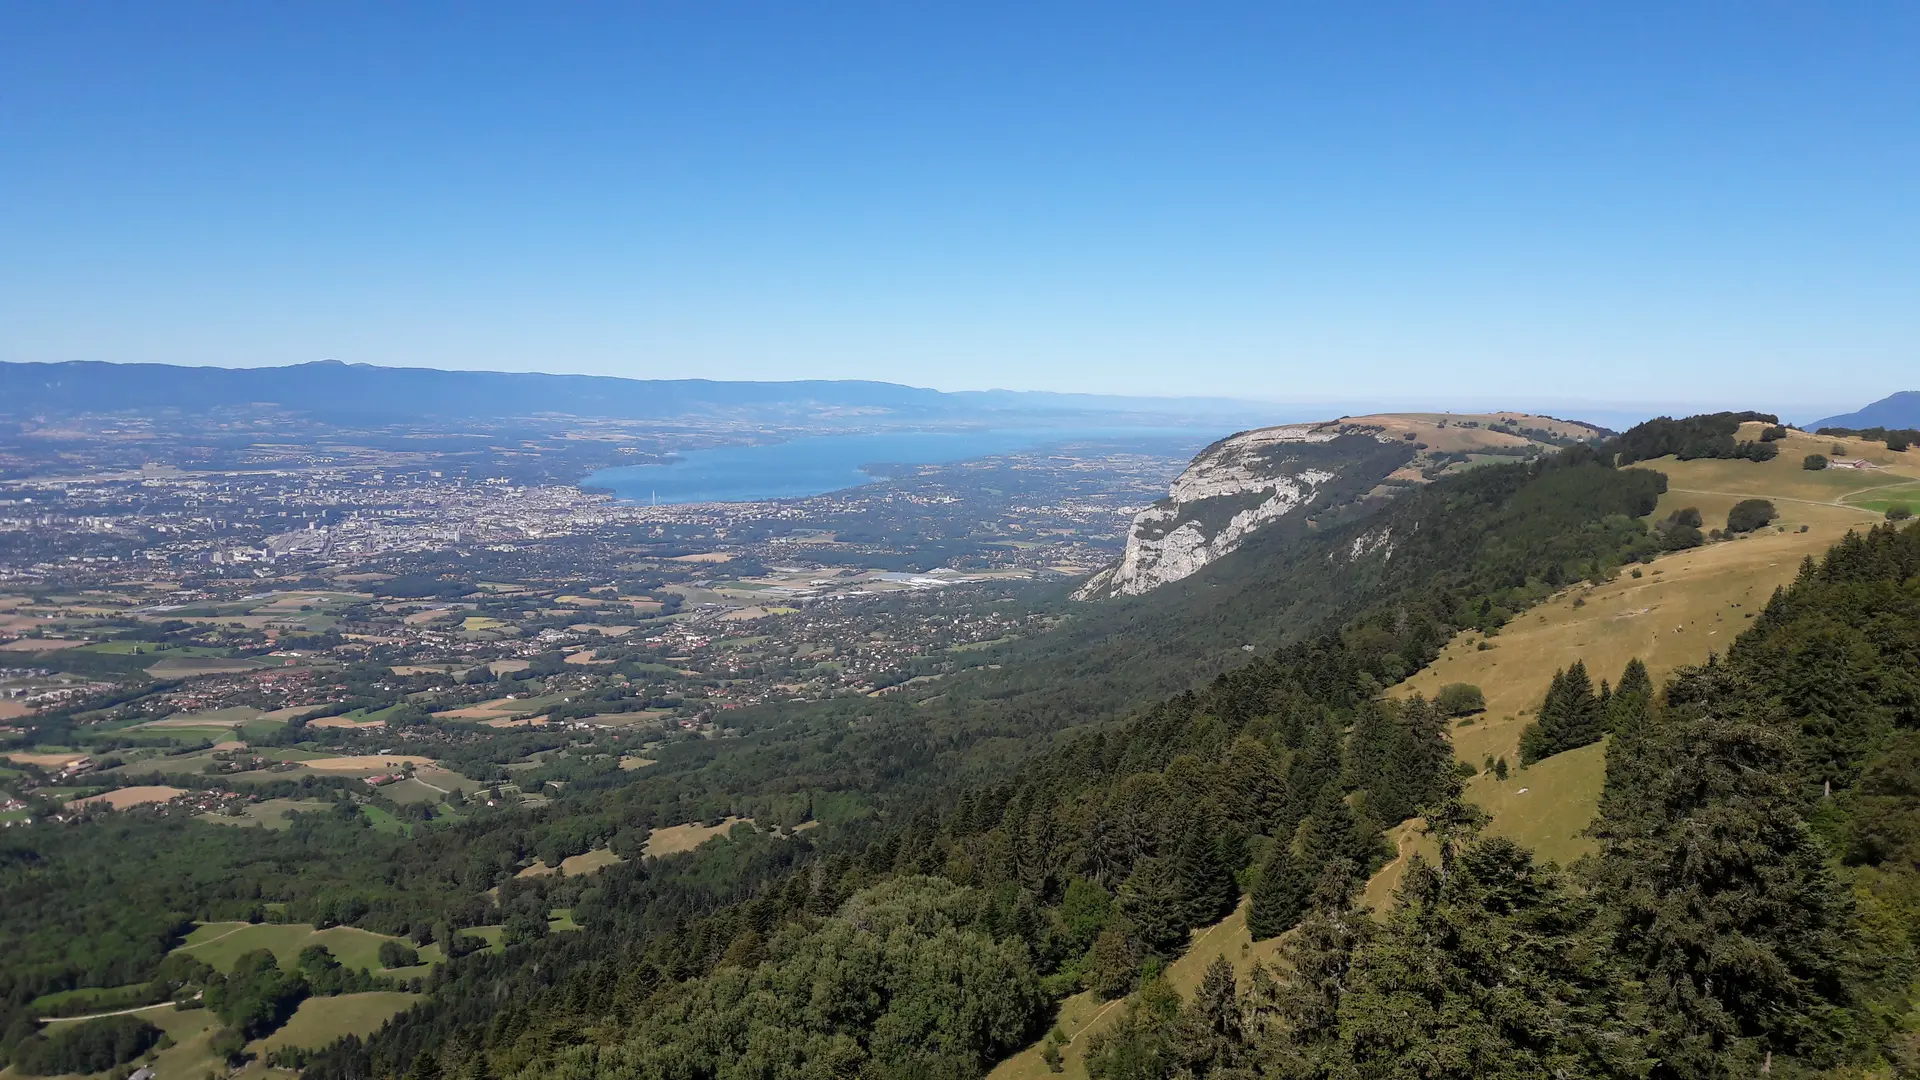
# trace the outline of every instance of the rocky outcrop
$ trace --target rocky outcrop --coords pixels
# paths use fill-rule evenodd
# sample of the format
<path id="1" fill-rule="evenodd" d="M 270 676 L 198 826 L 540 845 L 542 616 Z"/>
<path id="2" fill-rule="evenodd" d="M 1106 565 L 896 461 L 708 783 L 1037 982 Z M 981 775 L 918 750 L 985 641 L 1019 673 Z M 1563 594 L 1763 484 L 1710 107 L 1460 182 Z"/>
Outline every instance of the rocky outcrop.
<path id="1" fill-rule="evenodd" d="M 1338 477 L 1338 463 L 1325 454 L 1302 454 L 1304 448 L 1330 443 L 1354 430 L 1348 425 L 1333 423 L 1256 429 L 1231 436 L 1203 450 L 1171 486 L 1167 497 L 1135 515 L 1121 561 L 1093 576 L 1073 595 L 1080 600 L 1137 595 L 1187 576 L 1237 548 L 1255 529 L 1308 505 L 1323 486 Z M 1384 442 L 1384 432 L 1366 431 Z"/>
<path id="2" fill-rule="evenodd" d="M 1335 421 L 1262 428 L 1233 435 L 1204 449 L 1170 487 L 1168 496 L 1135 515 L 1121 560 L 1092 576 L 1073 596 L 1082 600 L 1138 595 L 1189 576 L 1242 546 L 1250 535 L 1286 517 L 1369 497 L 1383 499 L 1457 470 L 1497 461 L 1521 461 L 1569 443 L 1600 437 L 1605 430 L 1571 421 L 1513 412 L 1480 414 L 1406 413 L 1343 418 Z M 1392 540 L 1384 534 L 1359 540 L 1350 557 L 1358 559 L 1379 548 L 1391 556 Z"/>

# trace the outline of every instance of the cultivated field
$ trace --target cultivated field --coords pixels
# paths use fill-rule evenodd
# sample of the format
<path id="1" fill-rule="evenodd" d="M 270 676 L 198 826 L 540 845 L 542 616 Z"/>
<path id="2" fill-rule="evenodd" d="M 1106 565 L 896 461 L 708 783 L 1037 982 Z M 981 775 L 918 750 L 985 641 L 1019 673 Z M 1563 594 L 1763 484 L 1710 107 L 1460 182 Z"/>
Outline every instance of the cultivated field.
<path id="1" fill-rule="evenodd" d="M 376 773 L 397 771 L 408 765 L 422 767 L 434 765 L 434 759 L 418 755 L 396 754 L 384 754 L 314 758 L 301 762 L 304 767 L 317 771 L 341 773 L 354 772 Z"/>
<path id="2" fill-rule="evenodd" d="M 259 710 L 243 706 L 237 706 L 200 712 L 182 713 L 137 725 L 136 729 L 145 730 L 181 728 L 203 728 L 234 727 L 260 719 L 265 715 Z"/>
<path id="3" fill-rule="evenodd" d="M 90 755 L 79 752 L 43 752 L 37 753 L 14 752 L 2 755 L 7 760 L 19 764 L 32 765 L 44 768 L 58 769 Z"/>
<path id="4" fill-rule="evenodd" d="M 166 802 L 186 793 L 184 789 L 159 785 L 121 788 L 95 796 L 71 801 L 66 805 L 70 809 L 77 809 L 84 805 L 104 803 L 116 809 L 125 809 L 134 806 Z"/>

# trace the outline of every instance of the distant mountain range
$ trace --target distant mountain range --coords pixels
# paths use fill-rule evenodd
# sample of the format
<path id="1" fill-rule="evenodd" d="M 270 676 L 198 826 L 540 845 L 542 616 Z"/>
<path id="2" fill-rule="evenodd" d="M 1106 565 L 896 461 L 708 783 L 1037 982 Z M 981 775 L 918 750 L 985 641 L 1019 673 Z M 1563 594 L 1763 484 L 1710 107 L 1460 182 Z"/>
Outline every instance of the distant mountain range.
<path id="1" fill-rule="evenodd" d="M 1817 430 L 1822 427 L 1911 429 L 1920 428 L 1920 391 L 1909 390 L 1896 393 L 1866 406 L 1854 412 L 1825 418 L 1807 425 L 1807 430 Z"/>
<path id="2" fill-rule="evenodd" d="M 640 380 L 616 377 L 399 368 L 323 361 L 289 366 L 240 369 L 94 362 L 0 363 L 0 417 L 165 411 L 195 413 L 253 407 L 278 409 L 327 419 L 358 420 L 505 417 L 551 414 L 603 418 L 658 419 L 690 418 L 858 420 L 863 417 L 930 420 L 993 417 L 1042 419 L 1050 415 L 1127 414 L 1273 422 L 1285 406 L 1222 398 L 1149 398 L 993 390 L 951 393 L 877 381 L 839 380 L 772 381 Z"/>

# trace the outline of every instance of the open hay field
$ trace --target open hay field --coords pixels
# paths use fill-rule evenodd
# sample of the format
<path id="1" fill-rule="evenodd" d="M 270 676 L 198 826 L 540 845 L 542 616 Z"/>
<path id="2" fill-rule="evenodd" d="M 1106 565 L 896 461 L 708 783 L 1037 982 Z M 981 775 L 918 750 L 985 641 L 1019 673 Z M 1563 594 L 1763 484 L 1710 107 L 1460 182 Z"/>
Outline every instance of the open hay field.
<path id="1" fill-rule="evenodd" d="M 622 770 L 633 770 L 657 764 L 657 760 L 640 756 L 628 755 L 620 757 L 619 766 Z"/>
<path id="2" fill-rule="evenodd" d="M 1873 488 L 1847 497 L 1848 503 L 1882 515 L 1893 506 L 1904 506 L 1920 515 L 1920 483 Z"/>
<path id="3" fill-rule="evenodd" d="M 173 775 L 200 772 L 214 760 L 211 750 L 202 750 L 189 753 L 169 753 L 133 761 L 107 771 L 104 775 L 115 775 L 129 778 L 143 776 Z"/>
<path id="4" fill-rule="evenodd" d="M 184 789 L 161 785 L 150 785 L 119 788 L 99 795 L 71 801 L 66 805 L 70 809 L 77 809 L 84 805 L 105 804 L 117 809 L 124 809 L 135 806 L 166 802 L 186 793 Z"/>
<path id="5" fill-rule="evenodd" d="M 511 714 L 517 701 L 502 698 L 482 702 L 464 707 L 433 713 L 434 718 L 450 720 L 483 720 L 496 718 Z"/>
<path id="6" fill-rule="evenodd" d="M 20 638 L 0 644 L 0 651 L 19 653 L 32 653 L 57 651 L 83 646 L 88 643 L 83 639 Z"/>
<path id="7" fill-rule="evenodd" d="M 419 767 L 433 765 L 434 759 L 418 755 L 400 754 L 382 754 L 315 758 L 301 762 L 305 767 L 316 771 L 345 773 L 364 772 L 371 774 L 396 771 L 409 764 Z"/>
<path id="8" fill-rule="evenodd" d="M 294 1014 L 285 1025 L 264 1039 L 250 1045 L 249 1049 L 261 1055 L 283 1047 L 319 1049 L 347 1035 L 367 1036 L 375 1032 L 391 1018 L 409 1008 L 424 996 L 412 993 L 376 991 L 363 993 L 308 998 L 302 1001 Z"/>
<path id="9" fill-rule="evenodd" d="M 437 802 L 452 790 L 470 793 L 485 786 L 454 771 L 437 767 L 422 767 L 417 769 L 413 778 L 382 786 L 381 790 L 386 797 L 398 803 Z"/>
<path id="10" fill-rule="evenodd" d="M 1524 769 L 1513 769 L 1504 782 L 1490 773 L 1483 773 L 1467 783 L 1467 798 L 1493 815 L 1487 833 L 1507 837 L 1533 850 L 1539 859 L 1565 865 L 1594 849 L 1592 841 L 1582 835 L 1596 813 L 1605 776 L 1605 743 L 1597 743 L 1549 757 Z"/>
<path id="11" fill-rule="evenodd" d="M 32 765 L 43 768 L 58 769 L 90 755 L 74 751 L 64 752 L 12 752 L 0 756 L 17 764 Z"/>
<path id="12" fill-rule="evenodd" d="M 411 665 L 395 665 L 390 668 L 393 674 L 403 676 L 410 676 L 434 674 L 454 674 L 466 670 L 465 666 L 454 664 L 413 664 Z"/>
<path id="13" fill-rule="evenodd" d="M 544 716 L 535 716 L 515 719 L 499 718 L 490 719 L 479 721 L 482 726 L 499 729 L 507 729 L 545 725 L 550 721 Z"/>
<path id="14" fill-rule="evenodd" d="M 1804 557 L 1820 553 L 1845 532 L 1836 526 L 1806 533 L 1769 532 L 1665 556 L 1640 569 L 1641 579 L 1625 573 L 1602 586 L 1573 588 L 1518 616 L 1480 650 L 1481 635 L 1465 632 L 1449 643 L 1435 662 L 1396 688 L 1398 696 L 1418 691 L 1431 697 L 1444 685 L 1461 681 L 1482 687 L 1488 708 L 1472 725 L 1452 730 L 1459 757 L 1479 768 L 1488 754 L 1516 764 L 1519 733 L 1541 701 L 1554 671 L 1582 659 L 1595 679 L 1616 680 L 1629 659 L 1640 657 L 1657 683 L 1678 667 L 1703 662 L 1711 651 L 1724 648 L 1752 616 L 1762 609 L 1775 587 L 1790 582 Z"/>

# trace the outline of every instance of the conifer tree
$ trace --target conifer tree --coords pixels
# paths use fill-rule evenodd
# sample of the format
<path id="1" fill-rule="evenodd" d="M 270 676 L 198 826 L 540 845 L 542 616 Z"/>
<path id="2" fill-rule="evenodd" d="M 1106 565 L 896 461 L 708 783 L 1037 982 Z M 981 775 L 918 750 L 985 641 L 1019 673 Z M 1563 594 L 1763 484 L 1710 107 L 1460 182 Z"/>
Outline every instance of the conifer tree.
<path id="1" fill-rule="evenodd" d="M 1313 725 L 1301 750 L 1292 760 L 1288 780 L 1288 804 L 1281 825 L 1285 832 L 1290 832 L 1304 820 L 1316 804 L 1323 787 L 1339 789 L 1342 766 L 1342 734 L 1340 721 L 1332 715 L 1322 715 Z"/>
<path id="2" fill-rule="evenodd" d="M 1377 831 L 1364 828 L 1335 784 L 1322 787 L 1312 811 L 1302 824 L 1299 834 L 1299 860 L 1305 873 L 1315 878 L 1329 867 L 1342 862 L 1351 863 L 1370 871 L 1386 856 L 1384 840 Z"/>
<path id="3" fill-rule="evenodd" d="M 1124 996 L 1133 989 L 1139 970 L 1139 957 L 1128 926 L 1124 920 L 1117 920 L 1107 925 L 1097 936 L 1090 955 L 1089 987 L 1100 997 L 1110 1000 Z"/>
<path id="4" fill-rule="evenodd" d="M 1398 823 L 1416 814 L 1421 806 L 1436 798 L 1448 782 L 1453 761 L 1452 747 L 1445 734 L 1446 718 L 1442 712 L 1417 693 L 1401 707 L 1389 770 L 1393 802 L 1378 805 L 1379 824 L 1386 826 Z"/>
<path id="5" fill-rule="evenodd" d="M 1207 968 L 1184 1017 L 1188 1044 L 1181 1055 L 1195 1075 L 1216 1076 L 1239 1069 L 1247 1054 L 1248 1048 L 1242 1021 L 1237 981 L 1232 964 L 1225 956 L 1216 956 Z"/>
<path id="6" fill-rule="evenodd" d="M 1148 857 L 1138 861 L 1119 893 L 1121 910 L 1133 927 L 1138 941 L 1149 951 L 1162 956 L 1170 955 L 1186 943 L 1189 925 L 1187 900 L 1179 878 L 1170 860 L 1159 857 Z"/>
<path id="7" fill-rule="evenodd" d="M 1606 777 L 1594 830 L 1627 828 L 1627 823 L 1645 810 L 1660 767 L 1646 745 L 1658 720 L 1652 685 L 1645 666 L 1637 657 L 1627 663 L 1618 688 L 1607 705 L 1606 724 L 1612 739 L 1606 756 Z"/>
<path id="8" fill-rule="evenodd" d="M 1453 814 L 1436 807 L 1435 821 L 1444 821 L 1439 865 L 1415 858 L 1399 890 L 1396 907 L 1377 936 L 1355 954 L 1347 992 L 1337 1002 L 1345 1070 L 1358 1078 L 1531 1077 L 1628 1075 L 1637 1061 L 1630 1026 L 1612 1009 L 1608 953 L 1580 946 L 1579 934 L 1592 915 L 1565 890 L 1554 872 L 1536 867 L 1529 852 L 1504 838 L 1478 839 L 1472 833 L 1479 816 L 1466 807 Z"/>
<path id="9" fill-rule="evenodd" d="M 1529 765 L 1550 756 L 1599 741 L 1604 734 L 1605 721 L 1601 699 L 1595 693 L 1583 662 L 1577 660 L 1567 669 L 1555 673 L 1536 720 L 1523 731 L 1520 746 L 1522 765 Z"/>
<path id="10" fill-rule="evenodd" d="M 1808 1053 L 1851 1028 L 1842 966 L 1853 913 L 1847 896 L 1831 877 L 1824 850 L 1802 817 L 1791 766 L 1795 752 L 1778 719 L 1744 692 L 1739 677 L 1720 665 L 1697 670 L 1669 692 L 1692 714 L 1648 729 L 1640 756 L 1657 767 L 1620 774 L 1648 788 L 1634 801 L 1610 793 L 1594 831 L 1602 848 L 1591 870 L 1594 893 L 1610 912 L 1613 944 L 1645 991 L 1653 1028 L 1648 1047 L 1659 1060 L 1652 1076 L 1678 1080 L 1758 1071 L 1760 1063 L 1775 1052 Z"/>
<path id="11" fill-rule="evenodd" d="M 1286 931 L 1297 923 L 1307 902 L 1310 876 L 1286 843 L 1278 843 L 1260 870 L 1254 884 L 1247 920 L 1250 935 L 1255 940 L 1266 940 Z"/>
<path id="12" fill-rule="evenodd" d="M 1186 926 L 1197 926 L 1214 922 L 1230 911 L 1238 895 L 1232 869 L 1221 849 L 1220 830 L 1211 827 L 1202 815 L 1195 815 L 1182 835 L 1174 853 L 1174 865 L 1183 902 L 1183 915 Z"/>
<path id="13" fill-rule="evenodd" d="M 1376 805 L 1396 801 L 1390 770 L 1400 727 L 1392 713 L 1395 706 L 1385 700 L 1365 703 L 1357 711 L 1347 740 L 1343 784 L 1349 789 L 1366 790 Z"/>

